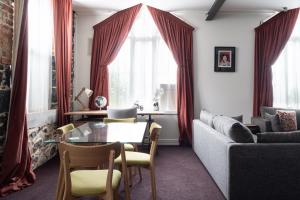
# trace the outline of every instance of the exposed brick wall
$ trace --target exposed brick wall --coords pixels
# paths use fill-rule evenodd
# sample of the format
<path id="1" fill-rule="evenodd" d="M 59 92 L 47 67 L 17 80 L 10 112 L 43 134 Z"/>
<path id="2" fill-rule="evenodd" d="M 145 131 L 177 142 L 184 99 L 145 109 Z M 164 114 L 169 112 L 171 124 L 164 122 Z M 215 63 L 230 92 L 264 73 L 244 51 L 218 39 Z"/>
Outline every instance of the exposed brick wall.
<path id="1" fill-rule="evenodd" d="M 52 54 L 52 64 L 51 68 L 52 66 L 51 73 L 52 77 L 51 90 L 51 104 L 50 108 L 52 109 L 56 109 L 57 107 L 57 97 L 56 80 L 56 73 L 55 60 L 54 51 Z"/>
<path id="2" fill-rule="evenodd" d="M 13 27 L 13 11 L 12 0 L 0 0 L 0 63 L 3 64 L 11 64 L 12 51 L 12 47 Z"/>
<path id="3" fill-rule="evenodd" d="M 1 163 L 3 152 L 3 143 L 5 139 L 6 128 L 8 112 L 9 107 L 10 91 L 10 83 L 11 71 L 10 69 L 12 53 L 12 48 L 13 26 L 13 10 L 14 12 L 13 4 L 14 0 L 0 0 L 0 163 Z"/>

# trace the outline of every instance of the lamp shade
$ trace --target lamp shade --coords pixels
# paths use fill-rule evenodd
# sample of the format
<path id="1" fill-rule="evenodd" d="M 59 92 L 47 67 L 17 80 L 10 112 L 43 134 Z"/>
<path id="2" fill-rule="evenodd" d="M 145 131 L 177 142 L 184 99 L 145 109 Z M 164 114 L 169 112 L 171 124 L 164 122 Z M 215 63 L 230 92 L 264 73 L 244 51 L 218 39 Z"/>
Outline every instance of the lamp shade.
<path id="1" fill-rule="evenodd" d="M 93 91 L 87 88 L 84 89 L 84 93 L 85 93 L 87 97 L 91 97 L 93 93 Z"/>

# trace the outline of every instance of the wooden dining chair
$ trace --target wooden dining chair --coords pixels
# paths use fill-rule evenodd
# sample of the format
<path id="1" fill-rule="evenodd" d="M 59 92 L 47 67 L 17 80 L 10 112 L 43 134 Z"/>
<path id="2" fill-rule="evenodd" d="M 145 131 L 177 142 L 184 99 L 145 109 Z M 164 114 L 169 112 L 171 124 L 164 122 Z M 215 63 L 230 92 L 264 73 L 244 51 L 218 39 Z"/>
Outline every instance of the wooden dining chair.
<path id="1" fill-rule="evenodd" d="M 112 123 L 134 123 L 136 122 L 136 118 L 104 118 L 103 121 L 105 124 Z M 125 143 L 124 146 L 125 151 L 138 151 L 138 146 L 135 144 L 133 144 Z M 132 185 L 132 175 L 133 173 L 132 168 L 127 169 L 129 170 L 129 184 Z"/>
<path id="2" fill-rule="evenodd" d="M 74 129 L 75 127 L 73 123 L 72 123 L 65 125 L 61 127 L 57 128 L 56 132 L 60 135 L 61 135 L 61 136 L 70 131 Z"/>
<path id="3" fill-rule="evenodd" d="M 149 155 L 148 153 L 134 152 L 127 151 L 125 152 L 126 162 L 127 167 L 130 167 L 137 166 L 139 170 L 140 181 L 142 180 L 142 176 L 140 167 L 142 167 L 150 170 L 151 181 L 152 197 L 153 200 L 156 200 L 156 190 L 155 171 L 154 158 L 157 147 L 159 135 L 160 134 L 161 126 L 155 122 L 151 124 L 150 129 L 150 135 L 151 145 Z M 115 163 L 119 165 L 122 163 L 121 155 L 115 159 Z"/>
<path id="4" fill-rule="evenodd" d="M 121 178 L 121 172 L 117 170 L 114 170 L 114 158 L 120 156 L 121 148 L 121 144 L 118 142 L 106 145 L 82 146 L 69 144 L 64 142 L 59 144 L 59 149 L 60 161 L 63 166 L 63 174 L 65 191 L 64 192 L 64 200 L 74 199 L 79 197 L 88 196 L 95 196 L 103 198 L 107 200 L 119 199 L 118 189 Z"/>
<path id="5" fill-rule="evenodd" d="M 105 124 L 110 123 L 119 123 L 117 122 L 122 123 L 122 122 L 125 123 L 132 123 L 136 122 L 136 118 L 103 118 L 103 121 Z"/>

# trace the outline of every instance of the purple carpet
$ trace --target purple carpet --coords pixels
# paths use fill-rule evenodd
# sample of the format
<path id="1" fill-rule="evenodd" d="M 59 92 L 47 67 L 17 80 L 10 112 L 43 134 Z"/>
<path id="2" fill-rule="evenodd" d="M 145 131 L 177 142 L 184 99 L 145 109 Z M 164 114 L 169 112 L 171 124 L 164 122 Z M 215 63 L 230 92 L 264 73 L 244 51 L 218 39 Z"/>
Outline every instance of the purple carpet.
<path id="1" fill-rule="evenodd" d="M 159 152 L 156 158 L 157 198 L 163 200 L 223 200 L 225 199 L 220 191 L 198 158 L 194 153 L 191 148 L 185 147 L 159 147 Z M 59 163 L 58 158 L 55 158 L 36 170 L 37 180 L 35 184 L 30 187 L 26 188 L 21 191 L 16 192 L 2 199 L 13 200 L 51 200 L 55 199 L 55 193 L 57 181 Z M 142 182 L 138 182 L 138 176 L 135 177 L 133 181 L 133 186 L 131 190 L 131 198 L 134 200 L 151 200 L 151 192 L 149 171 L 143 168 L 143 178 Z M 82 198 L 82 200 L 89 200 L 96 199 L 98 198 Z M 124 191 L 121 191 L 122 200 L 124 196 Z"/>

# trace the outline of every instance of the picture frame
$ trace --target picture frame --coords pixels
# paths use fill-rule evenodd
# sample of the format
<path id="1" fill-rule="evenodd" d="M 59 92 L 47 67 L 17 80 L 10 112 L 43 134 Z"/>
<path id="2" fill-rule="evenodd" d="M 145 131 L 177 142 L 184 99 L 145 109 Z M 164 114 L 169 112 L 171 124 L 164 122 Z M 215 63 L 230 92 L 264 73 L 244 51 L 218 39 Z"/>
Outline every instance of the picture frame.
<path id="1" fill-rule="evenodd" d="M 235 47 L 215 47 L 215 54 L 214 67 L 214 71 L 217 72 L 235 72 Z"/>

